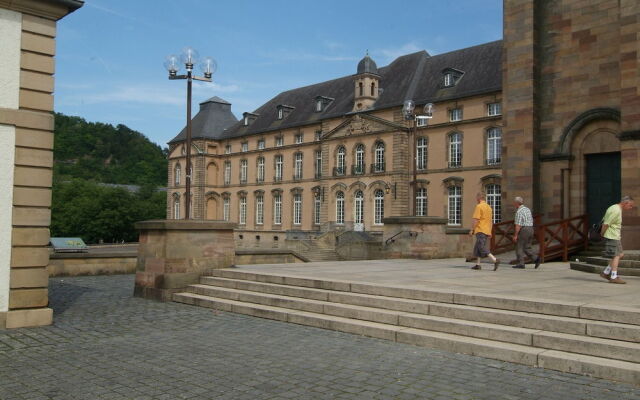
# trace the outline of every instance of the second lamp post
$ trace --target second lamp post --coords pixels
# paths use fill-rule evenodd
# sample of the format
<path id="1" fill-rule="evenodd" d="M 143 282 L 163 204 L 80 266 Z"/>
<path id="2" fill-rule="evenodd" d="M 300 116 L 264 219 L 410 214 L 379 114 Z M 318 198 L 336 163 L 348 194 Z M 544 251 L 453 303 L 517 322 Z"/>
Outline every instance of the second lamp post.
<path id="1" fill-rule="evenodd" d="M 412 196 L 409 197 L 409 204 L 412 205 L 412 215 L 416 217 L 417 205 L 417 166 L 418 162 L 417 147 L 417 130 L 418 126 L 425 127 L 428 125 L 428 120 L 432 118 L 434 107 L 432 103 L 425 104 L 422 115 L 419 115 L 414 112 L 415 108 L 415 103 L 411 100 L 405 100 L 402 111 L 405 118 L 414 122 L 410 128 L 410 134 L 412 138 L 413 155 L 412 180 L 411 184 L 412 190 Z"/>
<path id="2" fill-rule="evenodd" d="M 192 87 L 192 81 L 195 80 L 208 82 L 212 81 L 212 76 L 215 71 L 217 66 L 215 60 L 208 56 L 199 61 L 197 51 L 187 46 L 183 51 L 182 56 L 171 55 L 167 57 L 164 66 L 168 71 L 170 80 L 187 79 L 187 106 L 186 139 L 186 165 L 185 170 L 186 174 L 185 185 L 185 219 L 190 219 L 191 215 L 191 180 L 192 176 L 191 155 L 191 109 Z M 193 71 L 195 63 L 198 63 L 203 73 L 203 77 L 193 75 Z M 178 75 L 183 63 L 187 73 Z"/>

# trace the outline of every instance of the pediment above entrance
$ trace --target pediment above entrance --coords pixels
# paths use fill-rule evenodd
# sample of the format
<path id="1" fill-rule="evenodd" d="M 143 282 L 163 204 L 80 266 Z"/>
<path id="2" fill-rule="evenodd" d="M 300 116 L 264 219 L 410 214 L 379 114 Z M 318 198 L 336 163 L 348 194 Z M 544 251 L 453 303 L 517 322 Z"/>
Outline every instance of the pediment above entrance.
<path id="1" fill-rule="evenodd" d="M 323 138 L 336 138 L 378 133 L 389 132 L 403 130 L 408 130 L 405 126 L 380 118 L 364 114 L 355 114 L 347 119 L 332 130 L 325 134 Z"/>

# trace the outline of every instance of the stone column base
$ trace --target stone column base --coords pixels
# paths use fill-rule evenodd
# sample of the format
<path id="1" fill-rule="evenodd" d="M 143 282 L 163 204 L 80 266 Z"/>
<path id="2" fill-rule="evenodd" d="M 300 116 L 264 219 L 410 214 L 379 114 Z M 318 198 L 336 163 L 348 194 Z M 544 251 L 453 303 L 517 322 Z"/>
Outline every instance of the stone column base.
<path id="1" fill-rule="evenodd" d="M 198 281 L 200 277 L 211 270 L 233 266 L 235 262 L 235 245 L 233 231 L 236 224 L 222 221 L 182 220 L 153 220 L 136 223 L 136 228 L 140 230 L 140 235 L 137 260 L 134 296 L 169 302 L 173 293 L 177 292 Z"/>

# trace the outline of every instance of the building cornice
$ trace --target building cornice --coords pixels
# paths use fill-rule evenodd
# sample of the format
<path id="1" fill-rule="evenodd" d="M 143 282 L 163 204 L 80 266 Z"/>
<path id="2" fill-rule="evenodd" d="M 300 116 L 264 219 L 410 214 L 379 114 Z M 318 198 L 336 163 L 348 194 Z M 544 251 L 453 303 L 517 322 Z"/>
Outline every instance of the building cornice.
<path id="1" fill-rule="evenodd" d="M 0 0 L 0 7 L 19 12 L 49 19 L 58 20 L 75 11 L 84 5 L 84 0 Z"/>

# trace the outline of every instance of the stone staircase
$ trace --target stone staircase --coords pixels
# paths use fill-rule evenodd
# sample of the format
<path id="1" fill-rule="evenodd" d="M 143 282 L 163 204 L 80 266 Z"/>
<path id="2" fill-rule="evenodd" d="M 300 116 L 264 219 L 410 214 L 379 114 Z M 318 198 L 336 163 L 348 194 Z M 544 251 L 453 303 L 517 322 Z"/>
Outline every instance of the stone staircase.
<path id="1" fill-rule="evenodd" d="M 446 292 L 323 279 L 314 279 L 225 269 L 213 271 L 212 276 L 202 277 L 200 282 L 173 296 L 174 301 L 231 312 L 345 332 L 516 363 L 608 379 L 640 385 L 640 309 L 610 308 L 540 300 Z"/>
<path id="2" fill-rule="evenodd" d="M 601 273 L 606 267 L 610 260 L 601 256 L 604 247 L 603 244 L 590 244 L 588 249 L 573 257 L 570 263 L 570 268 L 576 270 L 593 273 Z M 618 272 L 623 276 L 640 276 L 640 251 L 636 250 L 624 250 L 625 257 L 620 260 Z"/>

